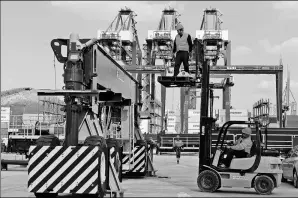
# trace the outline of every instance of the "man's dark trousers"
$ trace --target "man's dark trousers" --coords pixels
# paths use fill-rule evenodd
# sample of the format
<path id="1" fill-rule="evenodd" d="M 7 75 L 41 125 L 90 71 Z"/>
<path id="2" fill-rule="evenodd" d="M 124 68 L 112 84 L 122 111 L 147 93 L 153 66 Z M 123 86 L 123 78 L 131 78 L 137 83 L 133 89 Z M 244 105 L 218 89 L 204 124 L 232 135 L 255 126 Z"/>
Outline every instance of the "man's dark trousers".
<path id="1" fill-rule="evenodd" d="M 244 151 L 246 150 L 237 150 L 229 149 L 227 153 L 227 156 L 224 161 L 224 165 L 227 167 L 229 167 L 233 158 L 234 154 L 236 158 L 243 158 L 247 157 L 247 154 L 249 154 Z"/>
<path id="2" fill-rule="evenodd" d="M 177 76 L 179 73 L 179 69 L 181 65 L 182 61 L 183 63 L 185 72 L 188 72 L 189 74 L 189 62 L 188 64 L 189 58 L 189 52 L 185 51 L 178 51 L 176 54 L 175 65 L 174 72 L 174 76 Z"/>

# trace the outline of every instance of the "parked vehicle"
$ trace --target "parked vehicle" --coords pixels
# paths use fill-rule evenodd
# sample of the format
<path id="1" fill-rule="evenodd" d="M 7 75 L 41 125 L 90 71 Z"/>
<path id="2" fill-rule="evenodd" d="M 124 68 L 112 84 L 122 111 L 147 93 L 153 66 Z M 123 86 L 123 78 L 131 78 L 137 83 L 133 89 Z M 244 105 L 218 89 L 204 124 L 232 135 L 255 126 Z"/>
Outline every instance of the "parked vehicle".
<path id="1" fill-rule="evenodd" d="M 282 167 L 283 173 L 282 178 L 282 182 L 287 182 L 285 181 L 289 180 L 293 181 L 294 187 L 297 188 L 298 188 L 298 145 L 291 149 L 282 162 Z"/>

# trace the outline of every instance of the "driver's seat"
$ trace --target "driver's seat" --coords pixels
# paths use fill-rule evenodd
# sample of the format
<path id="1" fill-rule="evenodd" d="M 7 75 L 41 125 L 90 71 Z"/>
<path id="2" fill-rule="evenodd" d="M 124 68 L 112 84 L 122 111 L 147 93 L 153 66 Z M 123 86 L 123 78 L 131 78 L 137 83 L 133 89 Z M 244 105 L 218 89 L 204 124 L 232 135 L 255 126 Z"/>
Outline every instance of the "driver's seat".
<path id="1" fill-rule="evenodd" d="M 233 158 L 232 160 L 229 168 L 232 169 L 247 169 L 251 167 L 254 163 L 255 159 L 255 154 L 256 156 L 257 150 L 256 141 L 252 141 L 252 146 L 250 152 L 251 153 L 246 156 L 248 157 L 240 158 Z"/>
<path id="2" fill-rule="evenodd" d="M 256 141 L 252 141 L 252 146 L 250 152 L 247 156 L 248 157 L 252 157 L 252 156 L 256 155 L 257 152 L 257 148 Z"/>

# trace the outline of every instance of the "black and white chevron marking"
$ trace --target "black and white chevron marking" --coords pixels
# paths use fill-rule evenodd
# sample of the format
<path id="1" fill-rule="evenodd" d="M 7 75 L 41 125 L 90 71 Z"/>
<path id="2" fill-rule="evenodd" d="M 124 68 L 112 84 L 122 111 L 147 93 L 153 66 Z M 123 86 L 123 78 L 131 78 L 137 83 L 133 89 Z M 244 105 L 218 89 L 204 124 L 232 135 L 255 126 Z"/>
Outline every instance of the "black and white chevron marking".
<path id="1" fill-rule="evenodd" d="M 135 146 L 129 158 L 129 154 L 125 155 L 125 153 L 122 160 L 123 167 L 123 171 L 136 172 L 143 172 L 145 171 L 146 163 L 146 147 L 144 146 Z M 124 165 L 129 165 L 130 163 L 131 167 L 129 171 L 127 168 L 124 167 L 130 167 Z"/>
<path id="2" fill-rule="evenodd" d="M 44 146 L 31 146 L 29 150 L 31 156 L 28 163 L 28 188 L 29 192 L 45 193 L 49 190 L 53 193 L 66 193 L 89 194 L 98 194 L 99 168 L 99 161 L 100 153 L 98 147 L 92 146 L 80 146 L 76 147 L 74 146 L 68 147 L 58 146 L 54 147 Z"/>

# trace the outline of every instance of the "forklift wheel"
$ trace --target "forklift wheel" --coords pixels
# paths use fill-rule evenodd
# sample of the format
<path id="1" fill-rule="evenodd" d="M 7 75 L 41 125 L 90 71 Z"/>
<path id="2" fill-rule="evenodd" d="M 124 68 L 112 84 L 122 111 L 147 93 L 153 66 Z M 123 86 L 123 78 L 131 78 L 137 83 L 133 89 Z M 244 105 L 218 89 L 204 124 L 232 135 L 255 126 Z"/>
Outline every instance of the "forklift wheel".
<path id="1" fill-rule="evenodd" d="M 274 188 L 274 183 L 272 179 L 268 176 L 264 175 L 260 175 L 262 176 L 257 176 L 257 177 L 254 182 L 254 187 L 257 193 L 261 195 L 267 195 L 271 194 Z"/>
<path id="2" fill-rule="evenodd" d="M 220 185 L 220 180 L 216 173 L 214 171 L 208 170 L 204 170 L 206 171 L 201 172 L 198 177 L 197 180 L 197 184 L 201 191 L 206 192 L 213 192 L 220 188 L 219 183 Z"/>

